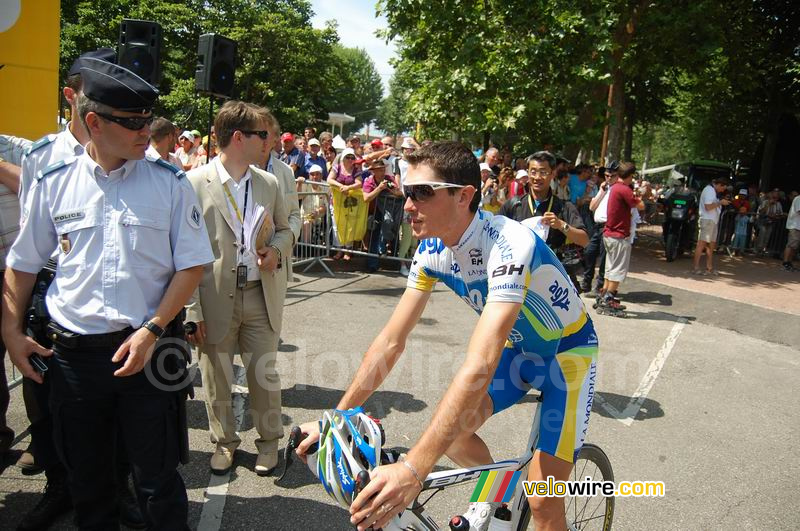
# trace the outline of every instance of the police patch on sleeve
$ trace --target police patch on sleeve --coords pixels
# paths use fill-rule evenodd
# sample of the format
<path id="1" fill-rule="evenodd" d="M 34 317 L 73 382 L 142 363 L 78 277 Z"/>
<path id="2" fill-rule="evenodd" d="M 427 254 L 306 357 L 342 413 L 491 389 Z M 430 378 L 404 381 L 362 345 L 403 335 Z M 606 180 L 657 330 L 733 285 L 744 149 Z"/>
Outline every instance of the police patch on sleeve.
<path id="1" fill-rule="evenodd" d="M 200 229 L 202 216 L 198 207 L 195 203 L 187 209 L 187 219 L 190 226 L 196 229 Z"/>

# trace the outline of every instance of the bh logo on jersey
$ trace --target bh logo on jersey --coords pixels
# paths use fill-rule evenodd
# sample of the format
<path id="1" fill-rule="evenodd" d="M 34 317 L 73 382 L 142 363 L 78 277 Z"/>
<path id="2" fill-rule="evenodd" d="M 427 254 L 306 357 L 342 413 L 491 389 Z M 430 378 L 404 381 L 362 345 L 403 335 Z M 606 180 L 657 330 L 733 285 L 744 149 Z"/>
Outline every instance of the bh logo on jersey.
<path id="1" fill-rule="evenodd" d="M 564 309 L 565 311 L 569 311 L 569 288 L 560 286 L 556 279 L 549 288 L 551 295 L 550 299 L 551 303 L 554 307 L 558 307 Z"/>

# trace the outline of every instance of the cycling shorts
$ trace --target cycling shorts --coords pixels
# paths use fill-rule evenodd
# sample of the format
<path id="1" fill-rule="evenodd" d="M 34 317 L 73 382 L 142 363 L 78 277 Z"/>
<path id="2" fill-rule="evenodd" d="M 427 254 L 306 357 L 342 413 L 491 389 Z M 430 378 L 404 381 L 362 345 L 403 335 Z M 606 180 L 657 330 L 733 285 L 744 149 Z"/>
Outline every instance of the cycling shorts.
<path id="1" fill-rule="evenodd" d="M 493 403 L 493 414 L 500 412 L 521 400 L 531 388 L 541 391 L 542 395 L 537 449 L 566 461 L 574 463 L 586 437 L 595 389 L 596 377 L 597 344 L 575 347 L 552 356 L 544 357 L 529 354 L 507 343 L 488 391 Z"/>

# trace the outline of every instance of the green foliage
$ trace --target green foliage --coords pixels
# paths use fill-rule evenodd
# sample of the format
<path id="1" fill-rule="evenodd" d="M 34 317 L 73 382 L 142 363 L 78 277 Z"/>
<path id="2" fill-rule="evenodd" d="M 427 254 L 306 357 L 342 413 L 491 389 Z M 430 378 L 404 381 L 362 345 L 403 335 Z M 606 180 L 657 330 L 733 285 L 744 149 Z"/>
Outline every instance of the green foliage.
<path id="1" fill-rule="evenodd" d="M 345 125 L 345 134 L 351 131 L 357 131 L 365 124 L 375 119 L 383 97 L 383 88 L 381 79 L 373 62 L 365 50 L 358 48 L 347 48 L 336 44 L 333 49 L 336 64 L 330 84 L 333 94 L 333 103 L 335 111 L 345 113 L 354 117 L 356 122 Z"/>
<path id="2" fill-rule="evenodd" d="M 312 14 L 309 0 L 184 0 L 177 2 L 166 0 L 151 0 L 144 2 L 129 0 L 62 0 L 61 37 L 61 77 L 63 81 L 72 62 L 80 53 L 102 46 L 116 47 L 120 22 L 124 17 L 158 21 L 163 27 L 161 96 L 156 112 L 168 116 L 182 126 L 198 127 L 208 120 L 209 99 L 194 92 L 194 80 L 198 37 L 204 33 L 216 33 L 238 41 L 238 57 L 234 97 L 270 107 L 285 130 L 301 131 L 305 125 L 327 118 L 327 112 L 339 110 L 335 107 L 345 101 L 344 94 L 364 97 L 364 104 L 376 108 L 382 92 L 369 93 L 369 84 L 378 76 L 372 64 L 373 78 L 361 62 L 353 77 L 341 77 L 340 60 L 336 52 L 338 40 L 335 25 L 319 30 L 312 27 L 310 21 Z"/>
<path id="3" fill-rule="evenodd" d="M 653 147 L 650 165 L 674 162 L 665 158 L 703 157 L 731 161 L 751 156 L 779 110 L 796 113 L 800 105 L 800 4 L 792 0 L 521 0 L 481 0 L 429 2 L 422 0 L 379 0 L 378 7 L 390 24 L 385 36 L 397 39 L 400 54 L 395 66 L 403 77 L 393 89 L 380 116 L 381 124 L 421 124 L 427 136 L 449 137 L 454 135 L 479 144 L 487 131 L 496 145 L 512 145 L 521 153 L 550 144 L 574 155 L 579 147 L 598 154 L 605 120 L 609 85 L 614 79 L 621 113 L 611 120 L 618 151 L 623 125 L 633 129 L 634 155 L 640 158 L 649 146 Z"/>

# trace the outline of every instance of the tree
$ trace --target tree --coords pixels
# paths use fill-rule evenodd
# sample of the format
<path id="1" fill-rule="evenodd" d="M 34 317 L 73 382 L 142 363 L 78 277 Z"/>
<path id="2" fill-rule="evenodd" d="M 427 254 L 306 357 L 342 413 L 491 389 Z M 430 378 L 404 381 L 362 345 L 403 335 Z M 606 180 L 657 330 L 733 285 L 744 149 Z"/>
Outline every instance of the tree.
<path id="1" fill-rule="evenodd" d="M 333 48 L 335 63 L 333 70 L 335 75 L 330 79 L 332 94 L 332 104 L 334 110 L 345 113 L 354 117 L 356 121 L 345 126 L 345 131 L 357 131 L 365 124 L 375 119 L 383 97 L 383 88 L 380 76 L 372 60 L 363 48 L 348 48 L 337 44 Z"/>
<path id="2" fill-rule="evenodd" d="M 327 117 L 327 113 L 334 108 L 337 96 L 333 90 L 336 73 L 331 65 L 334 46 L 339 40 L 334 27 L 315 29 L 311 26 L 311 8 L 308 0 L 217 0 L 213 2 L 198 0 L 136 2 L 132 0 L 62 0 L 61 37 L 61 80 L 65 79 L 69 66 L 80 53 L 102 46 L 115 47 L 122 17 L 157 21 L 163 27 L 161 96 L 155 112 L 168 116 L 182 126 L 196 126 L 207 121 L 209 100 L 194 92 L 194 73 L 197 60 L 197 42 L 202 33 L 217 33 L 238 41 L 238 57 L 233 97 L 270 107 L 285 130 L 300 131 L 305 125 Z M 342 82 L 338 81 L 339 92 L 347 91 Z"/>
<path id="3" fill-rule="evenodd" d="M 387 133 L 395 136 L 411 130 L 414 125 L 405 110 L 408 106 L 408 101 L 410 89 L 407 85 L 407 81 L 404 78 L 404 69 L 399 64 L 389 82 L 389 94 L 381 103 L 378 109 L 376 120 L 376 125 Z"/>

